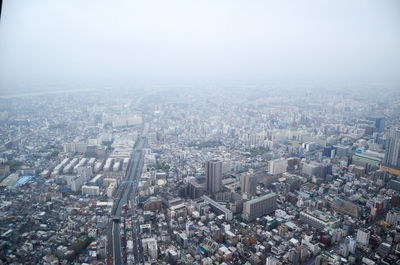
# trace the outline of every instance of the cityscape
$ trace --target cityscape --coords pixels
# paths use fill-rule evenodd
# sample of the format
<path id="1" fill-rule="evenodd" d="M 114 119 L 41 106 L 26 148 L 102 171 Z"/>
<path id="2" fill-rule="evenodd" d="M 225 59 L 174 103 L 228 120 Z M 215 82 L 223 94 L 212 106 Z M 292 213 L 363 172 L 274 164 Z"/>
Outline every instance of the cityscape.
<path id="1" fill-rule="evenodd" d="M 261 1 L 225 0 L 112 0 L 8 0 L 0 1 L 0 264 L 73 265 L 400 265 L 400 0 L 344 0 L 326 1 L 304 0 L 265 0 Z"/>
<path id="2" fill-rule="evenodd" d="M 80 92 L 8 99 L 1 102 L 1 161 L 0 259 L 7 264 L 267 264 L 398 264 L 400 255 L 400 169 L 400 131 L 394 128 L 399 125 L 400 102 L 399 90 L 363 98 L 326 91 L 309 95 L 279 96 L 282 90 L 264 93 L 254 87 L 233 93 L 211 89 L 206 93 L 189 93 L 180 91 L 156 92 L 142 95 L 125 91 Z"/>

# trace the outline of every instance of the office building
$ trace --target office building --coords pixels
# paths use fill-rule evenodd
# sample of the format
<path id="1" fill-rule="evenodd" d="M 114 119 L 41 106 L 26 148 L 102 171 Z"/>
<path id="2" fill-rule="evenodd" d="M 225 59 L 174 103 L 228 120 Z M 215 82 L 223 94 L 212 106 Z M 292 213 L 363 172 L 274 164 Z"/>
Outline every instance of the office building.
<path id="1" fill-rule="evenodd" d="M 241 190 L 243 194 L 245 193 L 249 195 L 252 195 L 256 193 L 256 188 L 257 184 L 256 180 L 256 176 L 250 174 L 246 174 L 241 176 Z"/>
<path id="2" fill-rule="evenodd" d="M 196 199 L 200 197 L 205 194 L 205 189 L 204 185 L 199 184 L 196 180 L 192 180 L 188 183 L 187 188 L 187 195 L 192 199 Z"/>
<path id="3" fill-rule="evenodd" d="M 400 181 L 394 180 L 395 179 L 390 179 L 392 180 L 389 180 L 387 184 L 387 188 L 390 189 L 397 191 L 400 191 Z"/>
<path id="4" fill-rule="evenodd" d="M 352 156 L 352 160 L 353 164 L 360 166 L 364 166 L 369 165 L 375 167 L 379 167 L 380 163 L 381 165 L 382 159 L 376 154 L 374 154 L 370 152 L 363 153 L 359 152 L 361 153 L 357 153 Z"/>
<path id="5" fill-rule="evenodd" d="M 375 127 L 377 132 L 383 132 L 385 127 L 385 121 L 384 117 L 376 117 L 374 123 L 375 121 Z"/>
<path id="6" fill-rule="evenodd" d="M 388 137 L 386 141 L 386 146 L 384 159 L 383 163 L 385 166 L 397 169 L 400 169 L 400 130 L 391 130 L 388 135 Z"/>
<path id="7" fill-rule="evenodd" d="M 314 176 L 318 178 L 326 178 L 326 176 L 332 174 L 332 164 L 326 164 L 314 162 L 310 163 L 303 163 L 302 166 L 302 173 L 305 175 L 310 176 Z"/>
<path id="8" fill-rule="evenodd" d="M 392 210 L 388 212 L 386 216 L 386 223 L 391 226 L 396 226 L 398 223 L 400 219 L 400 214 L 397 212 L 393 210 Z"/>
<path id="9" fill-rule="evenodd" d="M 370 233 L 371 232 L 365 229 L 358 229 L 357 233 L 357 237 L 356 239 L 358 243 L 365 246 L 369 244 Z"/>
<path id="10" fill-rule="evenodd" d="M 380 257 L 384 257 L 388 256 L 391 250 L 392 245 L 386 242 L 382 242 L 377 249 L 376 253 L 379 254 Z"/>
<path id="11" fill-rule="evenodd" d="M 350 148 L 349 146 L 335 145 L 334 147 L 336 151 L 336 156 L 339 158 L 346 157 L 348 156 L 350 152 Z"/>
<path id="12" fill-rule="evenodd" d="M 202 197 L 203 201 L 208 204 L 215 213 L 219 214 L 223 214 L 225 218 L 225 220 L 230 221 L 233 219 L 233 215 L 232 211 L 231 211 L 224 206 L 215 201 L 208 197 L 204 195 Z"/>
<path id="13" fill-rule="evenodd" d="M 220 191 L 222 187 L 222 162 L 215 160 L 211 160 L 213 161 L 207 161 L 206 164 L 206 189 L 208 194 L 213 194 Z"/>
<path id="14" fill-rule="evenodd" d="M 299 252 L 295 249 L 291 249 L 290 251 L 289 249 L 288 257 L 288 261 L 289 259 L 290 263 L 296 265 L 300 263 L 300 256 Z"/>
<path id="15" fill-rule="evenodd" d="M 355 254 L 356 248 L 356 241 L 353 237 L 349 236 L 348 235 L 345 239 L 345 243 L 348 247 L 351 254 Z"/>
<path id="16" fill-rule="evenodd" d="M 158 256 L 158 249 L 157 240 L 154 238 L 144 238 L 143 240 L 142 238 L 142 243 L 143 251 L 148 253 L 152 261 L 153 260 L 157 260 Z"/>
<path id="17" fill-rule="evenodd" d="M 268 165 L 269 169 L 268 170 L 270 174 L 274 175 L 281 174 L 287 171 L 287 160 L 285 159 L 277 159 L 275 160 L 269 161 Z"/>
<path id="18" fill-rule="evenodd" d="M 252 200 L 250 200 L 244 203 L 243 212 L 243 218 L 248 221 L 252 221 L 255 219 L 264 215 L 272 213 L 276 208 L 276 204 L 277 194 L 276 194 L 272 192 L 270 193 Z"/>
<path id="19" fill-rule="evenodd" d="M 346 214 L 352 216 L 356 218 L 360 217 L 361 213 L 361 208 L 356 204 L 352 202 L 341 199 L 336 197 L 333 202 L 332 207 L 335 211 L 342 214 Z"/>
<path id="20" fill-rule="evenodd" d="M 319 164 L 315 163 L 303 163 L 302 168 L 302 172 L 304 175 L 311 176 L 319 176 L 321 169 Z"/>
<path id="21" fill-rule="evenodd" d="M 348 244 L 342 243 L 341 243 L 339 247 L 338 253 L 343 257 L 348 257 L 349 253 L 349 248 Z"/>
<path id="22" fill-rule="evenodd" d="M 300 221 L 309 225 L 320 231 L 324 230 L 326 228 L 335 228 L 339 226 L 340 222 L 340 220 L 332 216 L 327 213 L 316 210 L 312 212 L 310 212 L 304 211 L 300 212 Z"/>

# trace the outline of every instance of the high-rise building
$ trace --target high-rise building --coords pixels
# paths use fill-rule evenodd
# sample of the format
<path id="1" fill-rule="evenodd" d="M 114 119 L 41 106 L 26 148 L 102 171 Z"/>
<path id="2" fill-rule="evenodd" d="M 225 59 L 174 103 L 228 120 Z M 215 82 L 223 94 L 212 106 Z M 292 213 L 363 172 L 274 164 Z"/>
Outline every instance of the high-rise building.
<path id="1" fill-rule="evenodd" d="M 244 203 L 243 212 L 243 218 L 248 221 L 251 221 L 266 214 L 272 213 L 276 208 L 276 204 L 277 194 L 276 194 L 272 192 L 265 195 L 252 200 L 250 200 Z"/>
<path id="2" fill-rule="evenodd" d="M 377 117 L 379 118 L 375 118 L 375 127 L 378 133 L 379 132 L 383 132 L 385 127 L 385 121 L 384 117 Z"/>
<path id="3" fill-rule="evenodd" d="M 388 135 L 388 137 L 386 141 L 386 147 L 384 159 L 383 164 L 386 166 L 397 169 L 400 169 L 400 130 L 391 130 Z"/>
<path id="4" fill-rule="evenodd" d="M 251 195 L 256 193 L 256 188 L 257 184 L 256 180 L 256 176 L 250 174 L 246 174 L 241 176 L 241 190 L 243 194 L 245 193 Z"/>
<path id="5" fill-rule="evenodd" d="M 222 162 L 215 160 L 211 160 L 213 161 L 207 161 L 205 166 L 206 168 L 206 189 L 209 195 L 220 191 L 222 187 Z"/>
<path id="6" fill-rule="evenodd" d="M 348 235 L 345 239 L 345 244 L 347 244 L 349 248 L 349 252 L 353 254 L 355 254 L 356 245 L 356 241 L 353 237 L 349 236 Z"/>
<path id="7" fill-rule="evenodd" d="M 187 191 L 187 195 L 192 199 L 196 199 L 200 197 L 205 194 L 205 189 L 204 185 L 199 184 L 196 180 L 191 180 L 188 184 Z"/>
<path id="8" fill-rule="evenodd" d="M 400 220 L 400 214 L 395 211 L 392 210 L 388 212 L 386 216 L 386 223 L 391 226 L 393 225 L 393 226 L 397 225 L 399 220 Z"/>
<path id="9" fill-rule="evenodd" d="M 297 265 L 298 263 L 299 265 L 300 260 L 300 256 L 297 250 L 293 248 L 294 249 L 289 250 L 288 260 L 292 263 L 291 264 Z"/>
<path id="10" fill-rule="evenodd" d="M 349 155 L 350 151 L 350 147 L 348 146 L 339 145 L 335 145 L 334 147 L 336 151 L 336 155 L 338 158 L 347 157 Z"/>
<path id="11" fill-rule="evenodd" d="M 369 231 L 365 229 L 358 229 L 357 234 L 357 239 L 356 239 L 358 243 L 360 243 L 362 245 L 368 245 L 369 243 L 370 235 L 370 231 Z"/>
<path id="12" fill-rule="evenodd" d="M 342 243 L 341 243 L 339 247 L 339 251 L 338 253 L 343 257 L 348 257 L 349 253 L 349 248 L 348 244 Z"/>

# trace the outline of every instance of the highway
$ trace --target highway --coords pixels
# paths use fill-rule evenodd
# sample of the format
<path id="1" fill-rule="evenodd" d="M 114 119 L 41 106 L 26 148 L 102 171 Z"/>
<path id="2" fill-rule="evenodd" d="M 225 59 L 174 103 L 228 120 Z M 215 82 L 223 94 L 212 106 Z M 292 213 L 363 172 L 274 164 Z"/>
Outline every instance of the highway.
<path id="1" fill-rule="evenodd" d="M 112 228 L 113 250 L 113 260 L 115 265 L 119 265 L 123 264 L 121 250 L 120 236 L 119 219 L 121 217 L 121 213 L 123 205 L 128 204 L 128 199 L 131 194 L 131 198 L 135 196 L 138 188 L 138 176 L 140 176 L 143 166 L 143 156 L 142 149 L 145 145 L 147 141 L 146 138 L 142 137 L 137 144 L 131 157 L 131 162 L 128 169 L 128 177 L 123 182 L 125 186 L 121 187 L 123 190 L 120 196 L 120 199 L 114 213 L 114 218 Z M 135 203 L 132 203 L 133 207 L 135 207 Z"/>

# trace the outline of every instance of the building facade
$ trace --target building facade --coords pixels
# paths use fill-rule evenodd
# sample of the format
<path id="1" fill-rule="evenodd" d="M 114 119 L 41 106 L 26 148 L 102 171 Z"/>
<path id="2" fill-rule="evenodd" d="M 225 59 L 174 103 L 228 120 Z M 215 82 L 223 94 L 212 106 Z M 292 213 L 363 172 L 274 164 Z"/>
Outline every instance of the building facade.
<path id="1" fill-rule="evenodd" d="M 246 174 L 241 176 L 241 189 L 242 193 L 246 193 L 247 194 L 252 195 L 256 193 L 256 187 L 257 185 L 256 178 L 254 175 Z"/>
<path id="2" fill-rule="evenodd" d="M 211 160 L 213 161 L 207 161 L 205 166 L 206 172 L 206 189 L 208 194 L 212 194 L 220 191 L 222 187 L 222 162 L 215 160 Z"/>
<path id="3" fill-rule="evenodd" d="M 250 200 L 244 203 L 243 212 L 243 218 L 248 221 L 252 221 L 259 217 L 273 212 L 276 208 L 276 204 L 277 194 L 276 194 L 272 192 L 270 193 L 252 200 Z"/>
<path id="4" fill-rule="evenodd" d="M 397 169 L 400 169 L 400 130 L 391 130 L 388 135 L 388 137 L 386 141 L 386 146 L 384 159 L 383 164 L 386 166 Z"/>

